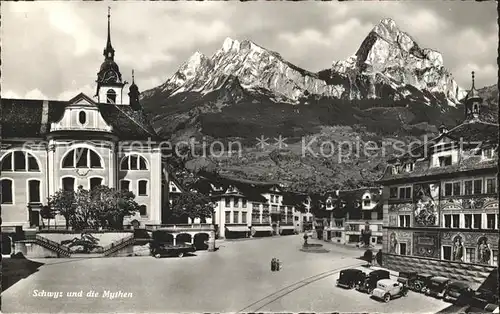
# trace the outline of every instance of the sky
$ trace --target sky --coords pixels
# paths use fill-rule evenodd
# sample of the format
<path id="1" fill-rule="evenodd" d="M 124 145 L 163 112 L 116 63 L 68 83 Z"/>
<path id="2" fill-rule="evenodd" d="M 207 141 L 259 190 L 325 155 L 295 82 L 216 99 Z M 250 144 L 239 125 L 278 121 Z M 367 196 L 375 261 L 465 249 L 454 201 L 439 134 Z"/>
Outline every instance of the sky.
<path id="1" fill-rule="evenodd" d="M 220 49 L 225 38 L 250 40 L 263 47 L 279 52 L 287 61 L 312 72 L 329 68 L 333 60 L 343 60 L 354 54 L 371 29 L 383 18 L 390 17 L 423 48 L 432 48 L 442 53 L 445 66 L 453 75 L 460 86 L 466 89 L 470 87 L 471 71 L 476 71 L 476 87 L 497 84 L 497 11 L 495 2 L 431 1 L 413 1 L 293 2 L 166 2 L 130 1 L 116 2 L 73 1 L 63 2 L 37 1 L 33 2 L 3 2 L 1 8 L 1 38 L 2 42 L 1 61 L 1 96 L 7 98 L 26 98 L 68 100 L 82 92 L 93 97 L 98 69 L 104 58 L 102 54 L 106 42 L 107 22 L 107 7 L 111 5 L 111 35 L 116 61 L 120 67 L 123 79 L 131 83 L 131 70 L 135 70 L 135 80 L 141 91 L 163 84 L 196 50 L 210 56 Z"/>

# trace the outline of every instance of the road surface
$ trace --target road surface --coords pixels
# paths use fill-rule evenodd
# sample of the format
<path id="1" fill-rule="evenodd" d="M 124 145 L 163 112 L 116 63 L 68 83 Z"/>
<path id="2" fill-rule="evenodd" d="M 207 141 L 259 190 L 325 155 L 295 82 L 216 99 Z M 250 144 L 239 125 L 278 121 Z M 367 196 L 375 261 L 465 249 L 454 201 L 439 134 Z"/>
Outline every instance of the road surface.
<path id="1" fill-rule="evenodd" d="M 324 244 L 330 253 L 307 253 L 299 251 L 303 241 L 300 235 L 239 241 L 223 242 L 217 252 L 200 252 L 195 256 L 179 258 L 126 257 L 83 259 L 52 259 L 36 260 L 45 263 L 38 272 L 18 282 L 2 294 L 2 312 L 94 312 L 245 312 L 268 311 L 352 312 L 435 313 L 449 305 L 441 301 L 411 292 L 407 297 L 394 300 L 386 304 L 372 299 L 366 294 L 334 287 L 340 269 L 358 266 L 362 263 L 357 257 L 364 253 L 359 250 L 331 244 Z M 275 256 L 283 262 L 283 269 L 279 272 L 270 272 L 270 261 Z"/>

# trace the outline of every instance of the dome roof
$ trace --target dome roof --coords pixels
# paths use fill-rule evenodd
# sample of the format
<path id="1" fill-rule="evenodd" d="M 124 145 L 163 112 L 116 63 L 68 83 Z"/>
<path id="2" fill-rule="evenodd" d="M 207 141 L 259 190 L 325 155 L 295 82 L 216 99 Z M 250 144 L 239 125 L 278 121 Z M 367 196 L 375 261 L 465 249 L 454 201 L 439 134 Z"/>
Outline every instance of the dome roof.
<path id="1" fill-rule="evenodd" d="M 129 88 L 129 90 L 134 92 L 138 92 L 139 90 L 138 86 L 134 83 L 132 83 Z"/>
<path id="2" fill-rule="evenodd" d="M 100 67 L 100 71 L 98 72 L 104 72 L 110 70 L 112 70 L 116 72 L 119 72 L 119 67 L 114 60 L 110 59 L 106 59 L 101 65 Z"/>

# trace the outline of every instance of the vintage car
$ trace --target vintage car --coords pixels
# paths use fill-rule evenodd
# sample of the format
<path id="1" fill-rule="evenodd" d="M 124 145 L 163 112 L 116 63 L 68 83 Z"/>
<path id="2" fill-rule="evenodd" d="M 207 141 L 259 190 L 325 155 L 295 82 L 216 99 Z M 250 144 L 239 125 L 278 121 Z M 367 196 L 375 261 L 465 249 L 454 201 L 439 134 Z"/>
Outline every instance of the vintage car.
<path id="1" fill-rule="evenodd" d="M 438 276 L 434 277 L 432 277 L 429 282 L 426 292 L 427 295 L 439 298 L 442 298 L 450 281 L 450 279 L 444 277 Z"/>
<path id="2" fill-rule="evenodd" d="M 167 231 L 158 230 L 153 232 L 151 241 L 149 243 L 151 255 L 157 258 L 164 256 L 172 256 L 183 257 L 185 253 L 191 253 L 196 251 L 196 247 L 192 244 L 188 243 L 181 243 L 174 245 L 171 241 L 172 238 L 168 236 L 169 234 Z"/>
<path id="3" fill-rule="evenodd" d="M 412 290 L 416 289 L 414 287 L 414 285 L 418 278 L 418 276 L 417 272 L 411 271 L 406 271 L 402 272 L 399 272 L 398 281 L 398 282 L 402 283 L 408 288 Z"/>
<path id="4" fill-rule="evenodd" d="M 414 291 L 424 293 L 427 291 L 431 278 L 435 277 L 434 276 L 429 274 L 424 273 L 422 274 L 418 274 L 417 278 L 414 283 L 413 286 Z"/>
<path id="5" fill-rule="evenodd" d="M 346 269 L 341 271 L 339 275 L 339 279 L 336 282 L 337 286 L 338 286 L 351 289 L 353 288 L 365 279 L 366 275 L 364 272 L 358 269 Z"/>
<path id="6" fill-rule="evenodd" d="M 389 279 L 390 275 L 389 271 L 385 270 L 374 270 L 367 275 L 364 281 L 360 282 L 360 284 L 356 286 L 356 290 L 360 291 L 361 292 L 371 293 L 376 286 L 377 286 L 377 282 L 382 279 Z"/>
<path id="7" fill-rule="evenodd" d="M 383 300 L 383 301 L 388 302 L 395 297 L 403 296 L 407 296 L 408 288 L 402 283 L 394 280 L 388 279 L 382 279 L 377 282 L 377 286 L 372 292 L 372 297 Z"/>
<path id="8" fill-rule="evenodd" d="M 451 281 L 446 288 L 443 298 L 444 301 L 449 301 L 456 304 L 470 304 L 471 300 L 474 295 L 474 293 L 469 284 L 464 282 L 458 281 Z"/>

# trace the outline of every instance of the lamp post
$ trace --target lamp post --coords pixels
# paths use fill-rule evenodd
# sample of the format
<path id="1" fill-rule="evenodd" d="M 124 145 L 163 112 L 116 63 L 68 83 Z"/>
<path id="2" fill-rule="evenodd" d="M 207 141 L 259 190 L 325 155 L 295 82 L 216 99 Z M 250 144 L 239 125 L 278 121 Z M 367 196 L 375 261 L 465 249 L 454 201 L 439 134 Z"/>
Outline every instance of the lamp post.
<path id="1" fill-rule="evenodd" d="M 209 243 L 209 248 L 207 249 L 211 252 L 214 252 L 215 250 L 215 242 L 216 238 L 215 233 L 216 233 L 215 226 L 215 204 L 212 202 L 210 202 L 209 205 L 211 208 L 212 213 L 211 214 L 211 225 L 213 232 L 213 238 L 212 242 Z"/>

